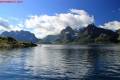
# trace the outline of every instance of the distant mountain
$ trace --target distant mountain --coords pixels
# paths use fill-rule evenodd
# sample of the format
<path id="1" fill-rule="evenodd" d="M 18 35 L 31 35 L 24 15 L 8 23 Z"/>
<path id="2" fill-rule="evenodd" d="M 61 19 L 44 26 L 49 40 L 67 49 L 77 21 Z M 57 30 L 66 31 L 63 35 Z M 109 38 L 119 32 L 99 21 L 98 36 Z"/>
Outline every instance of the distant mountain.
<path id="1" fill-rule="evenodd" d="M 80 36 L 79 34 L 79 39 L 80 41 L 83 37 L 83 41 L 84 40 L 87 40 L 82 42 L 117 42 L 118 34 L 117 33 L 110 30 L 105 29 L 97 27 L 93 24 L 91 24 L 89 25 L 85 28 L 84 29 L 82 33 L 81 34 Z M 85 39 L 85 38 L 86 38 L 87 39 Z"/>
<path id="2" fill-rule="evenodd" d="M 9 31 L 11 32 L 6 31 L 1 34 L 2 37 L 11 37 L 17 40 L 18 41 L 29 42 L 36 43 L 38 40 L 33 33 L 29 32 L 30 31 L 26 31 L 20 30 L 22 31 Z"/>
<path id="3" fill-rule="evenodd" d="M 74 41 L 75 38 L 76 40 L 76 34 L 75 30 L 74 30 L 69 26 L 67 27 L 61 31 L 60 36 L 59 34 L 59 39 L 60 41 L 65 43 Z"/>
<path id="4" fill-rule="evenodd" d="M 49 35 L 45 37 L 42 41 L 44 43 L 53 43 L 55 42 L 59 39 L 59 35 Z"/>
<path id="5" fill-rule="evenodd" d="M 59 42 L 62 43 L 114 43 L 118 41 L 119 40 L 117 40 L 119 35 L 118 34 L 117 32 L 113 32 L 113 31 L 97 27 L 93 24 L 88 25 L 87 27 L 77 30 L 72 29 L 71 27 L 67 27 L 61 31 L 60 36 Z"/>

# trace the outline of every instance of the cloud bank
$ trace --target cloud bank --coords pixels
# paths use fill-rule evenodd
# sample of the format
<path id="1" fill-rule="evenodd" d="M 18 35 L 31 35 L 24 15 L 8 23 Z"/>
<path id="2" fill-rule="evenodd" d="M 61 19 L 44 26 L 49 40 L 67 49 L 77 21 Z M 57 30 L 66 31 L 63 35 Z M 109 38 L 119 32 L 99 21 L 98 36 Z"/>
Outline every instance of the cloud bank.
<path id="1" fill-rule="evenodd" d="M 13 31 L 19 30 L 17 31 L 22 30 L 26 30 L 31 32 L 35 34 L 37 38 L 42 38 L 48 35 L 52 35 L 60 33 L 61 30 L 68 26 L 73 27 L 71 28 L 76 29 L 80 28 L 85 27 L 89 24 L 94 23 L 94 16 L 89 15 L 85 10 L 71 9 L 70 8 L 69 12 L 65 13 L 61 13 L 50 16 L 51 15 L 35 15 L 27 17 L 27 19 L 26 19 L 21 23 L 14 25 L 9 22 L 12 20 L 13 20 L 13 23 L 16 19 L 17 23 L 19 19 L 15 18 L 8 19 L 0 18 L 0 31 L 10 31 L 15 30 Z M 115 30 L 120 29 L 120 22 L 118 21 L 113 21 L 106 23 L 103 25 L 98 26 L 106 29 L 108 29 Z"/>
<path id="2" fill-rule="evenodd" d="M 68 26 L 72 27 L 74 29 L 84 27 L 88 25 L 89 24 L 94 22 L 94 17 L 89 15 L 86 11 L 82 10 L 74 9 L 70 9 L 69 12 L 65 13 L 61 13 L 53 15 L 54 16 L 44 15 L 36 15 L 30 16 L 22 23 L 15 25 L 8 24 L 9 22 L 10 21 L 6 19 L 6 20 L 2 18 L 0 18 L 0 30 L 8 31 L 15 30 L 13 31 L 18 30 L 26 30 L 30 31 L 35 34 L 38 38 L 42 38 L 48 35 L 56 34 L 60 33 L 61 30 Z"/>
<path id="3" fill-rule="evenodd" d="M 83 10 L 71 9 L 70 12 L 66 13 L 62 13 L 51 16 L 47 15 L 43 15 L 37 16 L 38 15 L 32 16 L 30 16 L 29 19 L 26 20 L 24 26 L 25 24 L 26 28 L 32 29 L 33 33 L 34 33 L 38 36 L 36 37 L 41 37 L 41 38 L 46 36 L 47 35 L 53 34 L 57 34 L 63 29 L 68 26 L 70 26 L 75 29 L 76 28 L 84 27 L 88 25 L 89 24 L 94 22 L 94 17 L 89 15 L 86 11 Z"/>
<path id="4" fill-rule="evenodd" d="M 100 25 L 99 27 L 112 30 L 116 30 L 120 29 L 120 22 L 118 21 L 113 21 L 109 22 L 104 24 L 105 25 Z"/>

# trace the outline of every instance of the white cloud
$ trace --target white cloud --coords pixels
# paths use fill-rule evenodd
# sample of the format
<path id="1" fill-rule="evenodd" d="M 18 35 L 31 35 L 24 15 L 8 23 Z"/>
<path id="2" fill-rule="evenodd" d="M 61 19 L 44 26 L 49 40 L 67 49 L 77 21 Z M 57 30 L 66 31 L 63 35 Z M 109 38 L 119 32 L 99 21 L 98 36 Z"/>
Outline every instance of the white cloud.
<path id="1" fill-rule="evenodd" d="M 103 28 L 112 30 L 116 30 L 120 29 L 120 22 L 118 21 L 112 21 L 107 23 L 106 23 L 102 26 L 101 24 L 100 27 Z"/>
<path id="2" fill-rule="evenodd" d="M 0 32 L 1 30 L 5 31 L 9 31 L 14 30 L 14 31 L 19 30 L 25 30 L 30 31 L 35 34 L 38 38 L 42 38 L 48 35 L 53 34 L 57 34 L 63 29 L 68 26 L 69 26 L 75 29 L 76 28 L 86 27 L 89 24 L 94 22 L 94 17 L 89 15 L 86 11 L 82 10 L 75 9 L 71 9 L 68 13 L 62 13 L 56 14 L 52 16 L 46 15 L 35 15 L 31 16 L 26 19 L 22 23 L 15 25 L 16 24 L 16 20 L 18 23 L 19 19 L 17 18 L 12 17 L 8 18 L 0 18 Z M 15 23 L 15 24 L 11 24 L 14 23 Z"/>
<path id="3" fill-rule="evenodd" d="M 70 26 L 75 29 L 76 28 L 84 27 L 88 25 L 89 24 L 94 22 L 94 17 L 89 15 L 86 11 L 83 10 L 71 9 L 70 12 L 66 13 L 62 13 L 51 16 L 47 15 L 41 15 L 37 16 L 39 15 L 32 16 L 27 19 L 26 18 L 25 24 L 24 24 L 26 28 L 30 29 L 34 32 L 32 33 L 35 33 L 37 37 L 41 37 L 41 38 L 46 36 L 47 35 L 53 34 L 57 34 L 63 29 L 68 26 Z"/>
<path id="4" fill-rule="evenodd" d="M 94 22 L 94 17 L 89 15 L 86 11 L 82 10 L 72 9 L 67 13 L 62 13 L 56 14 L 52 16 L 46 15 L 37 15 L 31 16 L 21 23 L 20 23 L 16 25 L 11 24 L 10 19 L 2 18 L 0 16 L 0 32 L 3 31 L 8 31 L 15 30 L 13 31 L 20 30 L 26 30 L 31 32 L 35 34 L 38 38 L 42 38 L 48 35 L 53 34 L 57 34 L 63 29 L 68 26 L 70 26 L 75 29 L 76 28 L 80 28 L 85 27 L 89 24 Z M 120 21 L 112 21 L 110 22 L 103 24 L 105 25 L 100 25 L 99 27 L 112 30 L 116 30 L 120 29 Z M 14 20 L 18 20 L 19 22 L 18 18 L 11 18 Z"/>
<path id="5" fill-rule="evenodd" d="M 3 31 L 10 29 L 9 27 L 8 20 L 1 17 L 0 18 L 0 34 L 2 30 Z"/>
<path id="6" fill-rule="evenodd" d="M 2 18 L 2 17 L 0 17 L 0 33 L 2 31 L 3 32 L 3 31 L 16 31 L 16 30 L 22 30 L 22 29 L 19 23 L 19 24 L 15 26 L 15 25 L 10 24 L 11 18 L 9 19 L 8 18 Z M 22 25 L 22 24 L 21 25 Z"/>

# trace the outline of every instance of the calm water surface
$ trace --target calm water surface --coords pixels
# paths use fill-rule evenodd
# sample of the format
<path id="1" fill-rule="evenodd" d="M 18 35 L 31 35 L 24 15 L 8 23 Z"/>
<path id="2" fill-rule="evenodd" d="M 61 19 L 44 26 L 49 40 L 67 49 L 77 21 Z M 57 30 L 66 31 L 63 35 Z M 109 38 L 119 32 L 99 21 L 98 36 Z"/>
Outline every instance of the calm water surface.
<path id="1" fill-rule="evenodd" d="M 120 80 L 120 46 L 118 45 L 39 45 L 39 46 L 32 48 L 15 49 L 5 50 L 0 50 L 0 80 Z"/>

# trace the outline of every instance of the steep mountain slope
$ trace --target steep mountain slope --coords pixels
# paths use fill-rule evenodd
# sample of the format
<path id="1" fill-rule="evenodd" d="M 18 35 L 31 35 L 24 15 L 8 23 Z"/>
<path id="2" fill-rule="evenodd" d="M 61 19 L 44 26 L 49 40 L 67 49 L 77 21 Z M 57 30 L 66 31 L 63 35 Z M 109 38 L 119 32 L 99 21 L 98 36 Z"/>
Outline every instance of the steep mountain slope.
<path id="1" fill-rule="evenodd" d="M 94 24 L 91 24 L 86 27 L 78 30 L 74 30 L 70 27 L 68 27 L 61 31 L 60 36 L 59 42 L 64 43 L 72 43 L 70 42 L 79 43 L 104 43 L 108 42 L 109 43 L 114 43 L 118 41 L 117 39 L 119 35 L 118 34 L 117 32 L 113 32 L 113 31 L 101 28 L 96 27 Z"/>

